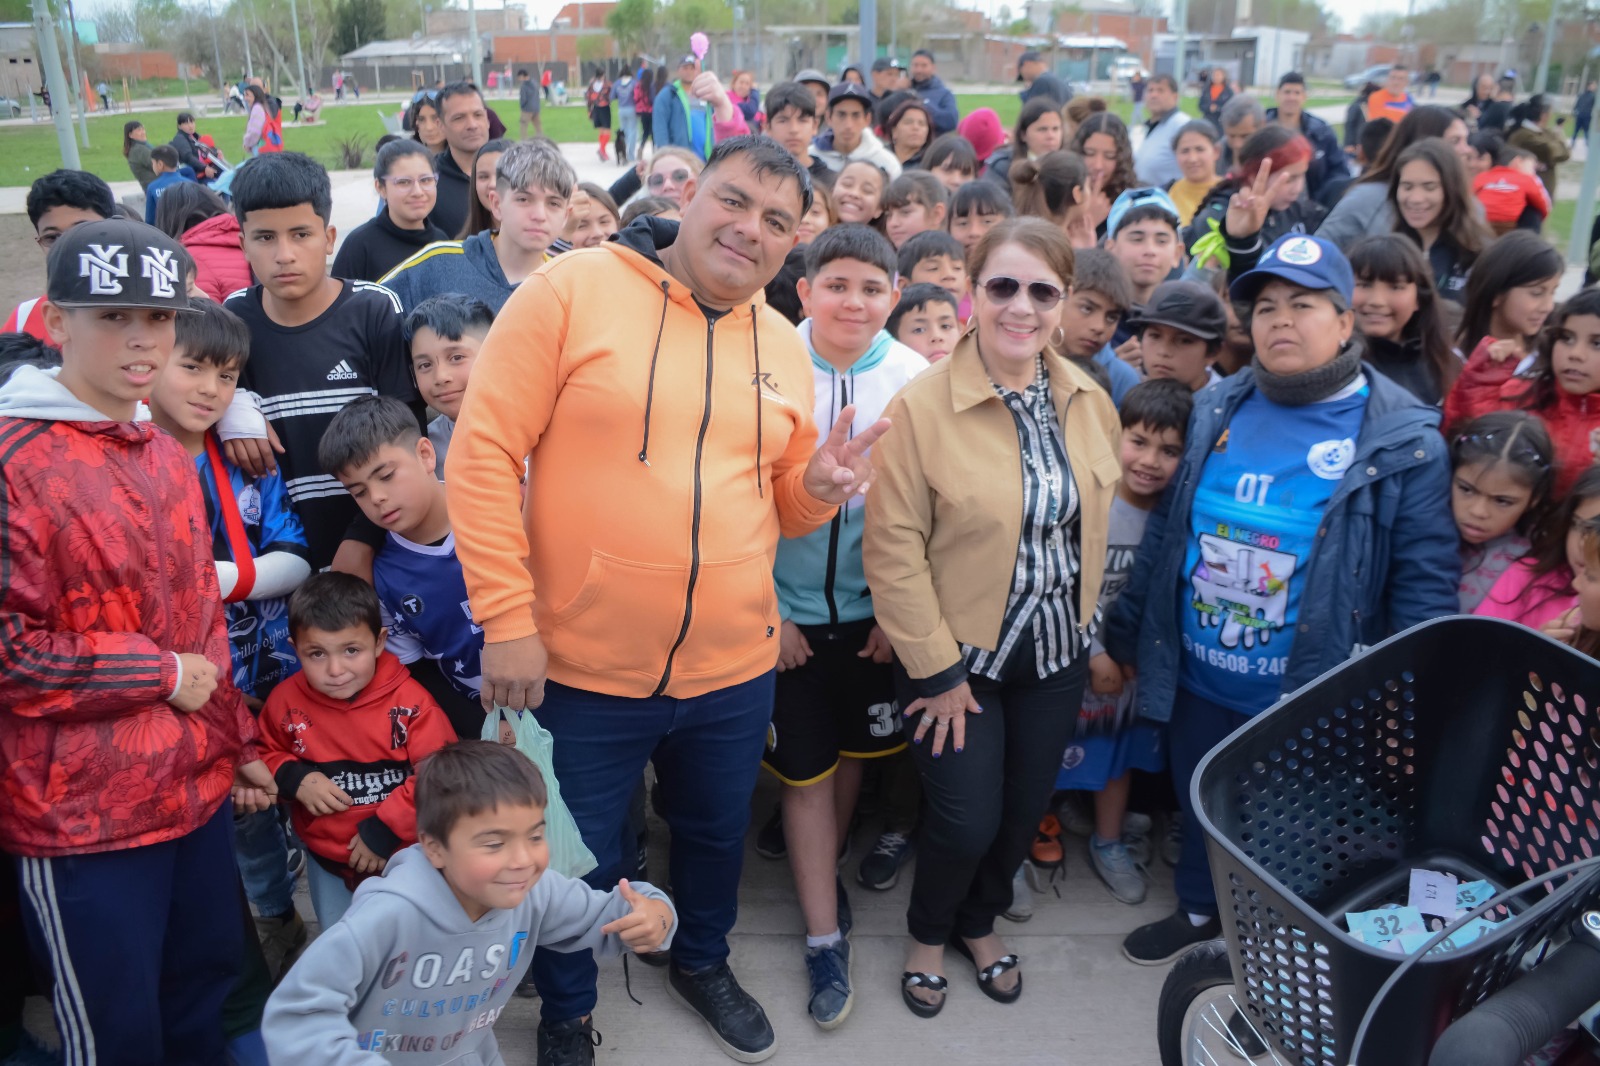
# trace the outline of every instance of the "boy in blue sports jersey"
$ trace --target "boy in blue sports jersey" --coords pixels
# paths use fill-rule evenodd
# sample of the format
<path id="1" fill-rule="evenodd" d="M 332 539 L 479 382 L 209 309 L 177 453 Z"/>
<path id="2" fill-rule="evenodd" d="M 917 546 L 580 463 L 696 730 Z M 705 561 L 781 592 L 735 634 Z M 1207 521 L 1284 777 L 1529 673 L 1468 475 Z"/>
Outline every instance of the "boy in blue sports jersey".
<path id="1" fill-rule="evenodd" d="M 481 705 L 483 629 L 473 621 L 449 518 L 444 483 L 437 478 L 437 453 L 407 405 L 390 397 L 368 396 L 351 402 L 333 418 L 318 447 L 321 467 L 344 486 L 367 518 L 387 533 L 373 561 L 372 582 L 378 593 L 390 649 L 407 666 L 432 659 L 452 698 L 440 701 L 459 737 L 479 737 L 485 716 Z M 433 692 L 425 670 L 417 679 Z"/>
<path id="2" fill-rule="evenodd" d="M 774 571 L 782 625 L 773 717 L 763 765 L 782 782 L 782 814 L 787 851 L 805 921 L 810 1017 L 826 1031 L 843 1023 L 852 1006 L 848 901 L 836 873 L 837 858 L 861 783 L 864 762 L 905 748 L 895 707 L 889 641 L 875 623 L 862 563 L 863 499 L 845 504 L 828 524 L 803 537 L 779 540 Z M 805 277 L 796 286 L 808 318 L 798 327 L 811 355 L 818 432 L 830 432 L 846 405 L 854 403 L 857 431 L 873 426 L 897 391 L 928 366 L 926 359 L 892 337 L 884 327 L 899 298 L 897 252 L 884 236 L 861 224 L 829 227 L 807 249 Z"/>
<path id="3" fill-rule="evenodd" d="M 230 639 L 234 683 L 257 714 L 272 688 L 299 668 L 287 626 L 287 596 L 310 575 L 306 537 L 279 473 L 254 477 L 224 457 L 214 430 L 228 408 L 250 352 L 250 331 L 235 314 L 208 300 L 196 300 L 191 314 L 178 316 L 172 358 L 151 387 L 148 399 L 152 421 L 179 441 L 194 458 L 205 502 Z M 236 817 L 237 859 L 270 973 L 281 973 L 307 939 L 307 930 L 295 909 L 289 847 L 277 809 Z"/>

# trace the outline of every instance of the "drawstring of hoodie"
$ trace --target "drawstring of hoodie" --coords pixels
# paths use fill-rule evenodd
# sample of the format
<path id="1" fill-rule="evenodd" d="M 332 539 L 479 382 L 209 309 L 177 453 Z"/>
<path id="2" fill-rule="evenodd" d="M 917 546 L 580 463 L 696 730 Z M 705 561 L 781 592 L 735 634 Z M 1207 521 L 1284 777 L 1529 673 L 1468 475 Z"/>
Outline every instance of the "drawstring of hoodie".
<path id="1" fill-rule="evenodd" d="M 669 281 L 661 280 L 660 285 L 663 301 L 657 335 L 651 357 L 641 443 L 637 458 L 644 465 L 649 466 L 648 449 L 653 403 L 654 384 L 659 354 L 663 338 L 665 319 L 670 304 Z M 761 393 L 763 383 L 760 361 L 757 305 L 752 304 L 752 338 L 754 358 L 754 389 L 756 409 L 756 443 L 754 468 L 759 498 L 764 498 L 764 487 L 762 473 L 762 437 L 763 417 Z"/>
<path id="2" fill-rule="evenodd" d="M 754 353 L 755 377 L 756 431 L 757 440 L 755 454 L 755 471 L 759 498 L 764 498 L 764 490 L 761 470 L 762 450 L 762 400 L 761 393 L 763 382 L 760 366 L 759 347 L 759 337 L 757 305 L 751 304 L 752 320 L 752 338 Z"/>
<path id="3" fill-rule="evenodd" d="M 641 447 L 637 457 L 644 465 L 649 466 L 648 447 L 653 401 L 653 390 L 658 358 L 664 331 L 664 323 L 670 301 L 669 294 L 669 281 L 663 280 L 659 283 L 663 296 L 663 301 L 657 335 L 650 363 Z"/>
<path id="4" fill-rule="evenodd" d="M 843 376 L 834 371 L 839 383 L 838 393 L 834 398 L 835 406 L 830 419 L 830 434 L 844 408 L 850 406 L 853 402 L 855 371 L 853 367 Z M 848 523 L 849 507 L 841 506 L 838 511 L 841 523 Z M 853 422 L 849 431 L 849 437 L 853 440 Z"/>

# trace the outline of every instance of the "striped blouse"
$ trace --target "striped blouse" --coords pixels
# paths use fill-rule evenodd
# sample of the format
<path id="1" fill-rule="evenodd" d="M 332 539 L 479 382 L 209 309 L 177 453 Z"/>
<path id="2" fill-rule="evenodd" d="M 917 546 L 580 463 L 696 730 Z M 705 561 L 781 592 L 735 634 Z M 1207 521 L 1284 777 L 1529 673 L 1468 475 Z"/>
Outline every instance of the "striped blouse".
<path id="1" fill-rule="evenodd" d="M 1038 359 L 1035 381 L 1020 392 L 995 384 L 994 388 L 1013 416 L 1020 442 L 1023 484 L 1023 520 L 1013 580 L 997 646 L 993 651 L 962 644 L 963 661 L 970 673 L 997 680 L 1020 641 L 1031 640 L 1039 678 L 1045 678 L 1071 665 L 1087 647 L 1089 634 L 1099 622 L 1098 610 L 1083 631 L 1079 630 L 1074 590 L 1079 569 L 1079 493 L 1067 458 L 1050 390 L 1048 374 L 1042 356 Z"/>

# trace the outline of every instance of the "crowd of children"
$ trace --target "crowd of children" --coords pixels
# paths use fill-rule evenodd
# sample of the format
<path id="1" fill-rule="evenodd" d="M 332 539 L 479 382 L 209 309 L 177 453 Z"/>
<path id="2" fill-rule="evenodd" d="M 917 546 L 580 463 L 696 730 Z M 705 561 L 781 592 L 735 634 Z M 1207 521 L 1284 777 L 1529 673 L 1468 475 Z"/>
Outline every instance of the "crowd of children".
<path id="1" fill-rule="evenodd" d="M 21 1046 L 21 996 L 50 993 L 64 1062 L 144 1062 L 499 1061 L 492 1026 L 540 947 L 653 954 L 672 945 L 677 910 L 646 883 L 591 888 L 550 865 L 542 771 L 485 721 L 484 634 L 457 552 L 444 461 L 460 421 L 472 419 L 476 356 L 508 299 L 546 265 L 646 229 L 663 249 L 715 163 L 669 148 L 611 190 L 582 183 L 554 145 L 541 139 L 484 145 L 464 239 L 448 240 L 427 222 L 437 176 L 412 141 L 385 145 L 373 173 L 385 208 L 336 249 L 329 176 L 306 155 L 272 152 L 237 169 L 229 206 L 254 283 L 215 303 L 195 288 L 195 260 L 176 239 L 120 213 L 100 179 L 62 171 L 36 181 L 27 208 L 48 263 L 45 295 L 18 308 L 0 341 L 0 786 L 0 843 L 19 873 L 0 882 L 0 942 L 30 955 L 38 985 L 0 977 L 0 1060 Z M 1312 144 L 1272 120 L 1242 140 L 1220 176 L 1221 134 L 1206 120 L 1178 125 L 1169 187 L 1138 185 L 1127 128 L 1110 112 L 1030 101 L 1005 150 L 944 132 L 911 155 L 877 139 L 883 101 L 849 80 L 825 94 L 788 82 L 766 92 L 765 128 L 816 185 L 802 217 L 780 219 L 796 247 L 765 288 L 809 352 L 818 431 L 869 432 L 915 379 L 959 372 L 986 313 L 1026 305 L 1049 330 L 1017 343 L 1059 359 L 1072 381 L 994 386 L 972 401 L 1018 417 L 1038 387 L 1103 390 L 1119 414 L 1112 451 L 1088 485 L 1024 446 L 1018 462 L 1106 537 L 1098 609 L 1081 621 L 1085 678 L 1070 732 L 1028 861 L 1013 871 L 1008 918 L 1027 920 L 1034 887 L 1063 863 L 1066 831 L 1087 836 L 1090 865 L 1116 900 L 1142 903 L 1157 852 L 1178 870 L 1179 913 L 1129 936 L 1129 959 L 1158 964 L 1217 931 L 1199 844 L 1180 816 L 1203 738 L 1266 707 L 1305 670 L 1319 572 L 1317 538 L 1410 537 L 1394 566 L 1425 568 L 1428 578 L 1385 618 L 1359 620 L 1351 646 L 1451 608 L 1525 624 L 1595 655 L 1600 640 L 1600 289 L 1556 301 L 1565 262 L 1538 231 L 1551 203 L 1534 156 L 1428 107 L 1370 122 L 1355 155 L 1373 162 L 1333 211 L 1306 192 Z M 788 859 L 804 924 L 809 1016 L 825 1030 L 844 1024 L 853 1005 L 849 892 L 837 872 L 864 789 L 876 794 L 884 829 L 853 880 L 885 891 L 915 851 L 922 730 L 901 723 L 907 677 L 875 612 L 864 548 L 878 520 L 870 493 L 773 552 L 776 687 L 764 765 L 782 785 L 757 851 Z M 922 1018 L 937 1014 L 949 985 L 931 969 L 906 972 L 905 1003 Z M 984 993 L 1007 1002 L 1022 992 L 1015 955 L 978 968 Z M 1025 275 L 1028 227 L 1046 224 L 1059 280 Z M 1147 635 L 1165 625 L 1178 666 L 1144 659 Z M 593 1061 L 586 1038 L 543 1053 L 551 1064 Z M 302 872 L 321 933 L 313 941 L 293 899 Z M 1224 588 L 1262 608 L 1245 637 Z M 1204 670 L 1261 670 L 1231 694 Z M 1401 484 L 1368 514 L 1350 499 Z M 1066 587 L 1088 571 L 1074 539 Z M 959 645 L 975 676 L 984 647 Z"/>

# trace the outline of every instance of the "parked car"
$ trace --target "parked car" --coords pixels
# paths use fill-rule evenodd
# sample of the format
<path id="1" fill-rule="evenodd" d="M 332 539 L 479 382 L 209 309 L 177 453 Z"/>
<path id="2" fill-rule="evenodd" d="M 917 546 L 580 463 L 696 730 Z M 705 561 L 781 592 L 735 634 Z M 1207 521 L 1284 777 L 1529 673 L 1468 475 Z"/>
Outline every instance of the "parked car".
<path id="1" fill-rule="evenodd" d="M 1391 68 L 1391 64 L 1382 64 L 1372 66 L 1363 71 L 1347 76 L 1343 80 L 1343 84 L 1346 89 L 1355 90 L 1370 81 L 1381 86 L 1385 80 Z M 1423 75 L 1421 71 L 1414 70 L 1410 72 L 1410 82 L 1415 83 L 1420 81 Z"/>
<path id="2" fill-rule="evenodd" d="M 12 118 L 20 117 L 22 111 L 22 105 L 15 99 L 8 97 L 0 96 L 0 113 Z"/>

